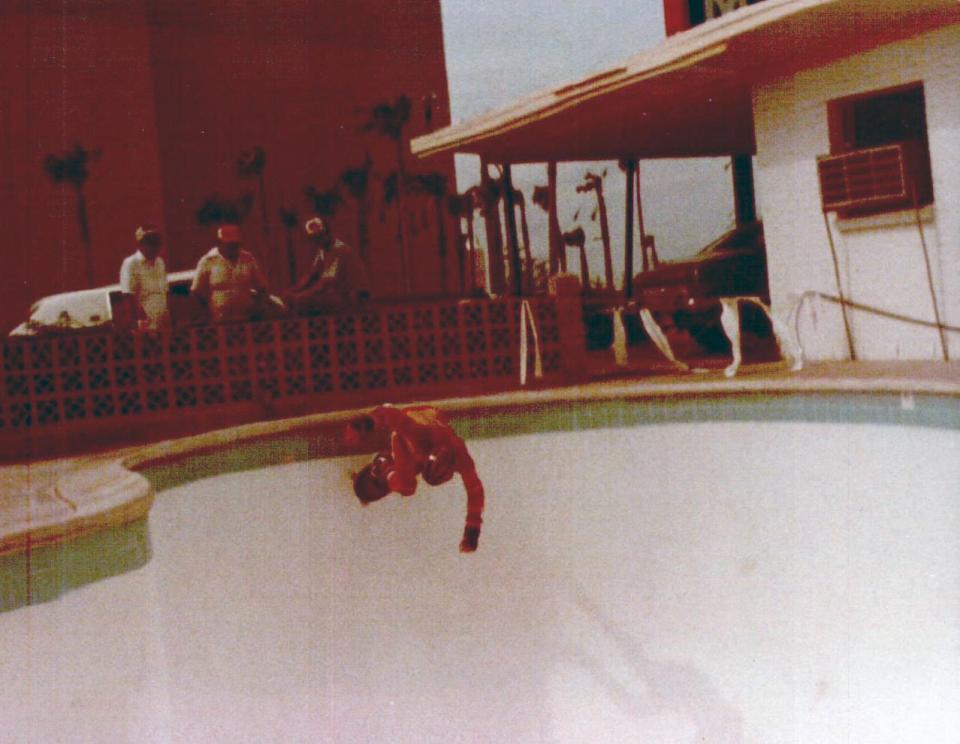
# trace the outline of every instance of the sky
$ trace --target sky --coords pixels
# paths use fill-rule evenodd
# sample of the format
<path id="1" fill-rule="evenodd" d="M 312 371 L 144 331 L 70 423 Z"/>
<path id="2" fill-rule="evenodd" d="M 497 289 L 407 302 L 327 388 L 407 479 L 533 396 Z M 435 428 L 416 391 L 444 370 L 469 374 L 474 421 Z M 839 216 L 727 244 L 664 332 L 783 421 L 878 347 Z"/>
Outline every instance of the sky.
<path id="1" fill-rule="evenodd" d="M 662 0 L 441 0 L 452 119 L 456 123 L 507 105 L 521 96 L 561 85 L 610 66 L 665 39 Z M 691 255 L 723 231 L 732 219 L 732 194 L 725 160 L 701 160 L 691 161 L 645 161 L 640 165 L 646 233 L 655 235 L 660 258 L 679 258 Z M 559 213 L 562 229 L 568 230 L 579 224 L 587 232 L 591 274 L 599 277 L 603 272 L 599 222 L 591 219 L 596 200 L 590 194 L 578 195 L 574 189 L 586 170 L 607 171 L 604 188 L 608 204 L 616 277 L 623 277 L 624 180 L 615 162 L 584 164 L 561 164 L 559 171 Z M 546 183 L 546 166 L 518 166 L 513 169 L 514 185 L 523 190 L 529 203 L 533 185 Z M 528 210 L 534 255 L 546 258 L 546 215 L 535 206 Z M 458 187 L 461 191 L 480 180 L 478 158 L 457 156 Z"/>

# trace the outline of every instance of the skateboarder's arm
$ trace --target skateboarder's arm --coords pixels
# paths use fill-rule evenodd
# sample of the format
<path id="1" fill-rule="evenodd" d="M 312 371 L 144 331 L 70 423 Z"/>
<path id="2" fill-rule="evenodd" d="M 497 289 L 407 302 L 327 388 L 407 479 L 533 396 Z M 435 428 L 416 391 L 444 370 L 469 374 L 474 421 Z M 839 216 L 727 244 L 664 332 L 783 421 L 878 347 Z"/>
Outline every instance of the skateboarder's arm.
<path id="1" fill-rule="evenodd" d="M 482 516 L 485 499 L 484 487 L 476 472 L 472 459 L 466 454 L 467 461 L 461 470 L 461 478 L 467 493 L 467 512 L 463 536 L 460 546 L 460 552 L 471 552 L 476 551 L 482 525 Z"/>

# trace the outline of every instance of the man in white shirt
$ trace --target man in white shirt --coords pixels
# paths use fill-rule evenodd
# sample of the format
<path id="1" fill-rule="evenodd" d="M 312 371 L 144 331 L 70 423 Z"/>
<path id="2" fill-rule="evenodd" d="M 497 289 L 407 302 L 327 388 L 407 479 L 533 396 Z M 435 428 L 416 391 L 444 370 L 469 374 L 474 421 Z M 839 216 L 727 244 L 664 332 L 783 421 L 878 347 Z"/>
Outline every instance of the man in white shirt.
<path id="1" fill-rule="evenodd" d="M 269 305 L 266 280 L 254 256 L 241 247 L 242 237 L 239 227 L 235 225 L 222 225 L 217 232 L 218 244 L 200 259 L 190 292 L 207 304 L 212 322 L 243 321 L 252 319 L 259 309 Z"/>
<path id="2" fill-rule="evenodd" d="M 134 234 L 140 248 L 123 261 L 120 272 L 120 287 L 131 310 L 138 329 L 156 332 L 169 325 L 167 276 L 164 261 L 159 255 L 162 245 L 162 236 L 158 229 L 151 225 L 145 225 L 138 228 Z"/>

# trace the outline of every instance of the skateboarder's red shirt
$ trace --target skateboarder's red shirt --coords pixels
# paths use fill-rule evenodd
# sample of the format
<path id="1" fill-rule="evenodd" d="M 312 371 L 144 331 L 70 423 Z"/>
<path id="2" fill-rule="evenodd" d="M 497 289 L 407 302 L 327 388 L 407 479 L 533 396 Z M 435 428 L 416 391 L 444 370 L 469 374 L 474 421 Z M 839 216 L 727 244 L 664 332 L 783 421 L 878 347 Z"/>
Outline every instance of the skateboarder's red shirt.
<path id="1" fill-rule="evenodd" d="M 476 550 L 481 529 L 484 504 L 484 488 L 464 442 L 453 430 L 442 412 L 431 406 L 416 406 L 401 408 L 383 404 L 348 425 L 345 434 L 346 443 L 356 446 L 370 433 L 389 440 L 389 445 L 374 456 L 374 460 L 354 476 L 354 490 L 359 500 L 365 505 L 378 500 L 393 492 L 408 496 L 416 491 L 418 474 L 430 485 L 440 485 L 459 473 L 467 494 L 467 512 L 460 552 L 472 552 Z"/>

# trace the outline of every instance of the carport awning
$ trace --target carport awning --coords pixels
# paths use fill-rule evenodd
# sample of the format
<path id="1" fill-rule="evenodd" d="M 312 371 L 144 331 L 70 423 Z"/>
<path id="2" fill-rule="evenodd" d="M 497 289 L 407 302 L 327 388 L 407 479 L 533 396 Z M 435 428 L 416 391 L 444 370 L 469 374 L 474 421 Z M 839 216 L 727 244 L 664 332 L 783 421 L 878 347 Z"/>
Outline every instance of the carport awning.
<path id="1" fill-rule="evenodd" d="M 751 97 L 754 84 L 939 27 L 960 22 L 960 3 L 956 0 L 766 0 L 677 35 L 613 68 L 565 86 L 535 94 L 501 110 L 413 139 L 410 150 L 421 157 L 447 151 L 478 154 L 492 161 L 514 163 L 554 161 L 713 156 L 755 151 Z"/>

